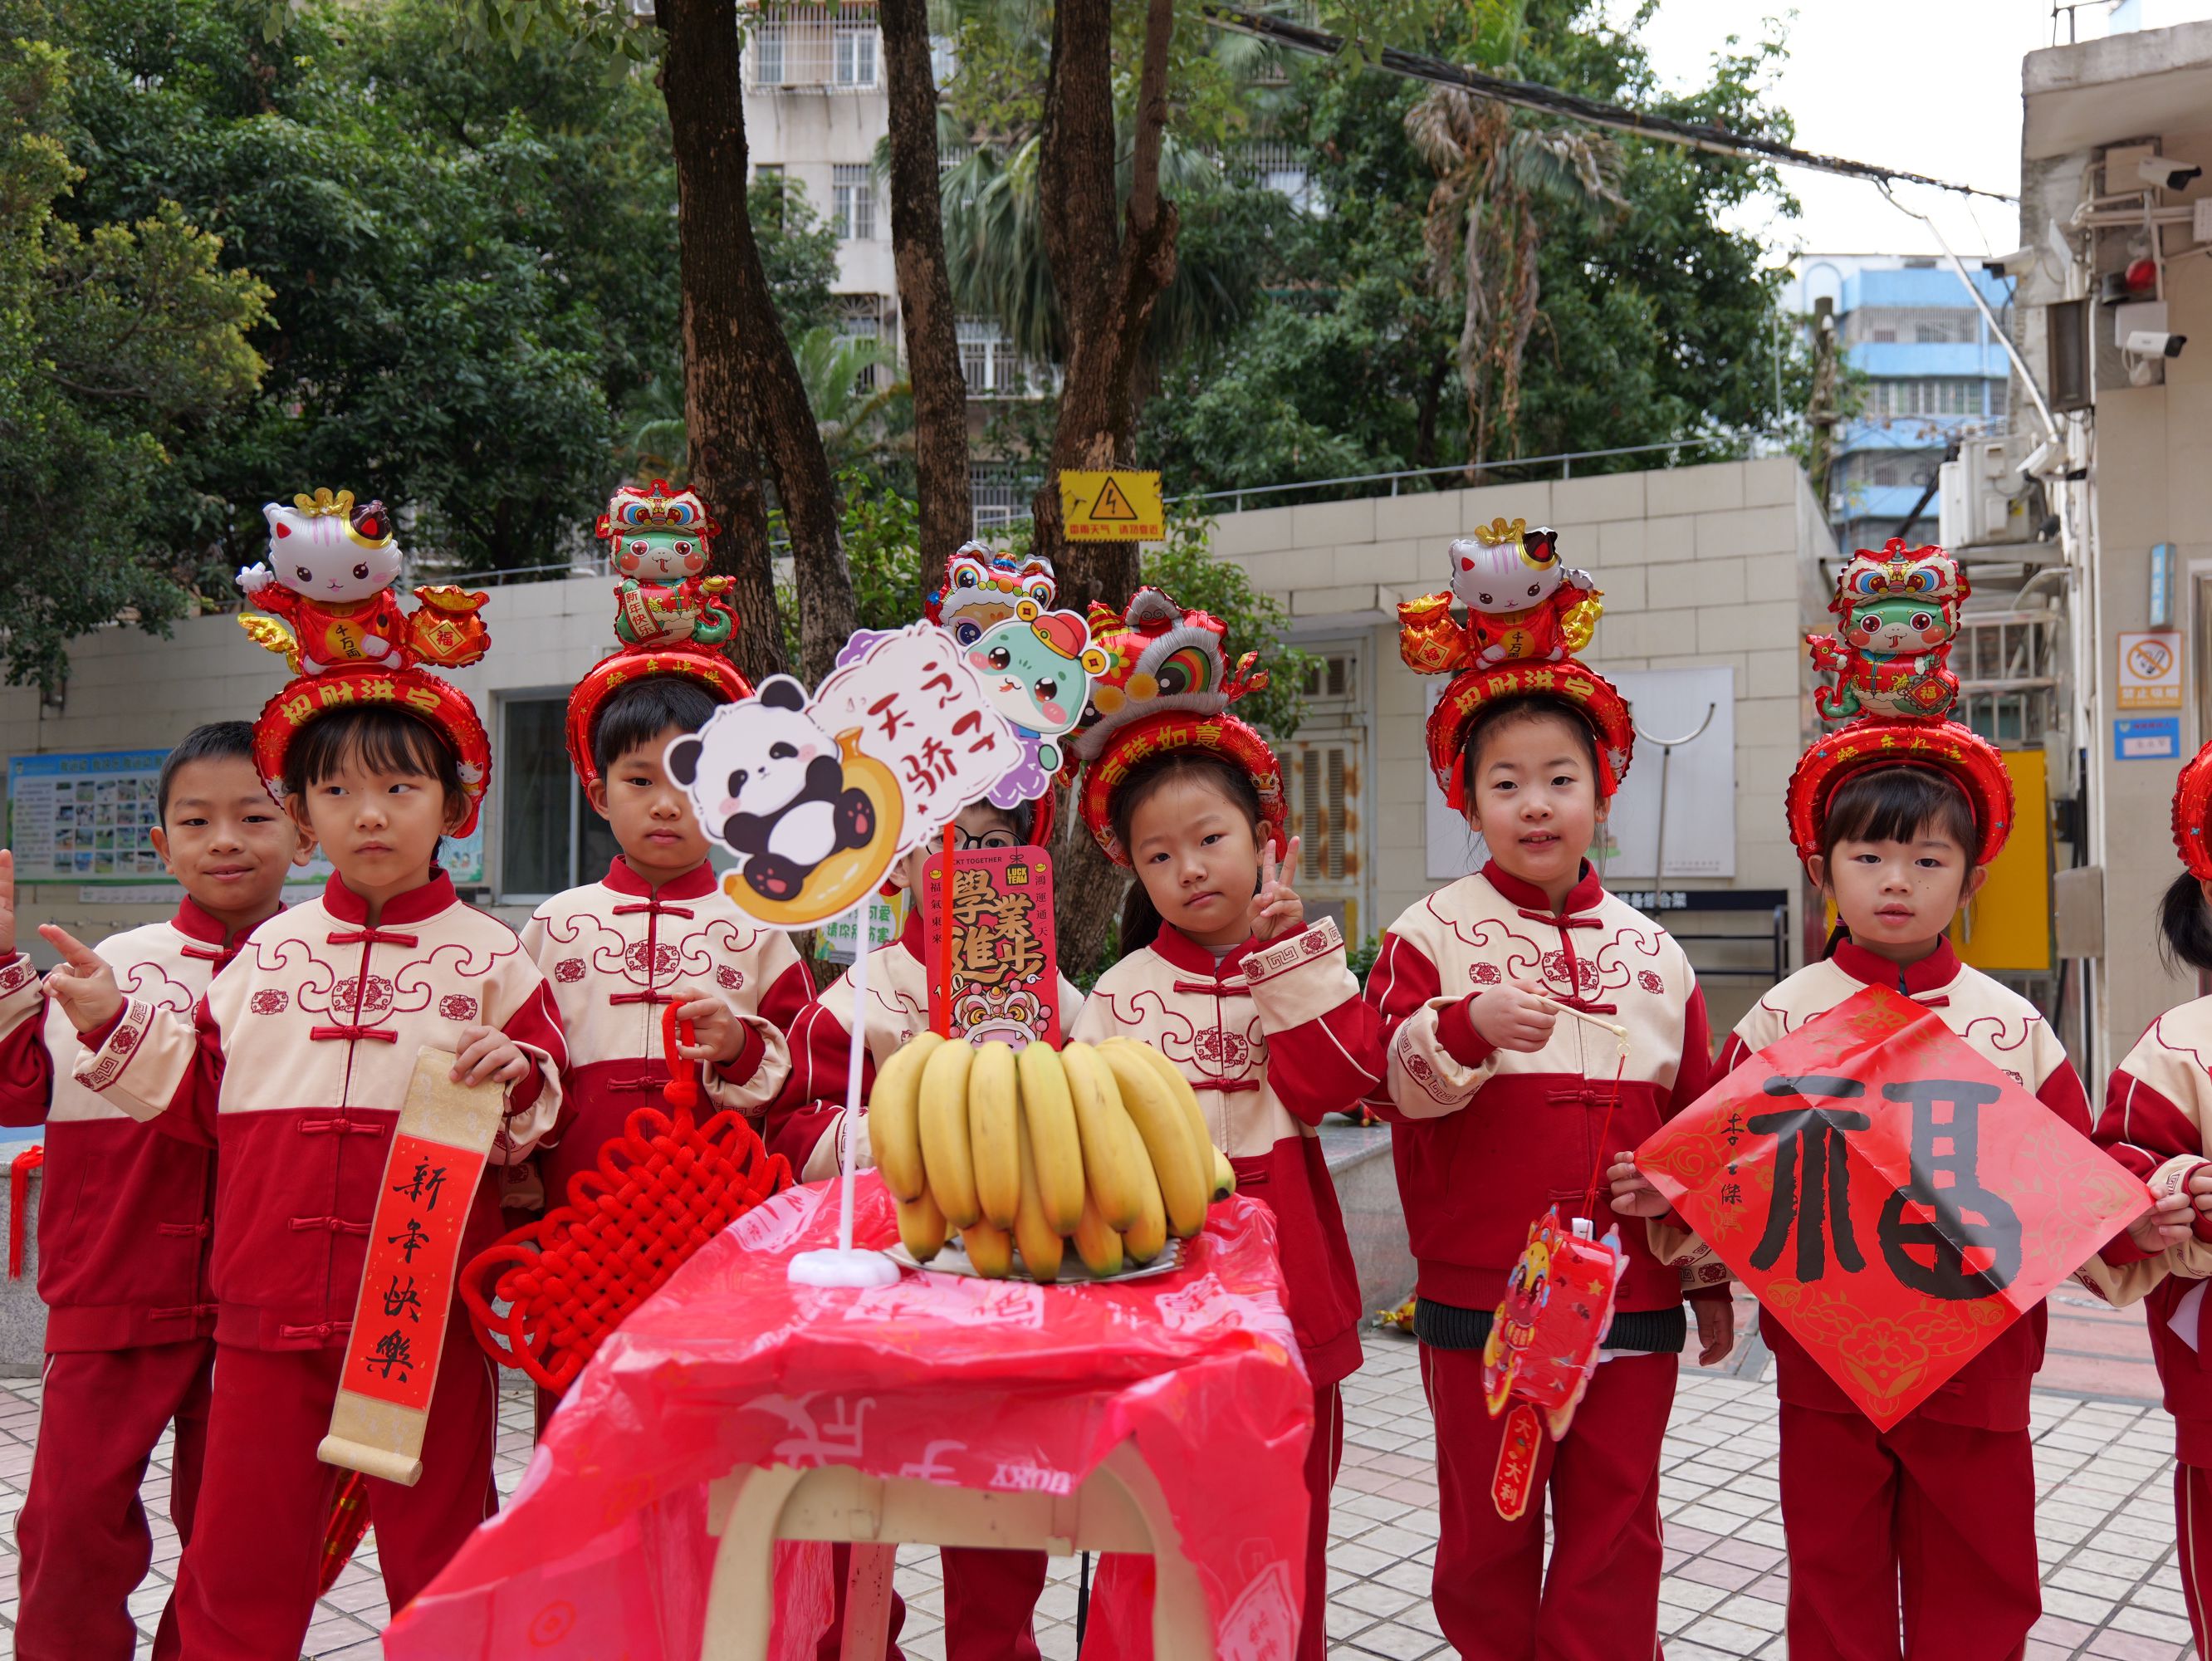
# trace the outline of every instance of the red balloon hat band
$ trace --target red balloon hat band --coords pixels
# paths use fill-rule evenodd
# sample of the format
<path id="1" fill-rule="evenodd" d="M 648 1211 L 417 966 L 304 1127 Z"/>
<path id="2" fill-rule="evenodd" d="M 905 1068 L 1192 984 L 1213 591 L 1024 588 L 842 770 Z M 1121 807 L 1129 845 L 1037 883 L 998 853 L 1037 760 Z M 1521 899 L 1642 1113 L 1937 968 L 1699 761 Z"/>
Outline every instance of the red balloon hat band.
<path id="1" fill-rule="evenodd" d="M 1468 728 L 1486 709 L 1522 697 L 1549 697 L 1571 704 L 1589 723 L 1596 741 L 1599 795 L 1610 799 L 1629 770 L 1635 733 L 1628 706 L 1615 687 L 1571 654 L 1588 647 L 1601 610 L 1602 593 L 1586 573 L 1562 563 L 1554 531 L 1501 518 L 1450 544 L 1450 589 L 1399 605 L 1401 658 L 1416 672 L 1452 675 L 1426 722 L 1426 750 L 1432 774 L 1452 808 L 1464 812 L 1462 753 Z M 1463 620 L 1452 612 L 1455 601 L 1465 609 Z"/>
<path id="2" fill-rule="evenodd" d="M 2172 832 L 2177 850 L 2189 873 L 2201 881 L 2212 880 L 2212 849 L 2207 846 L 2207 819 L 2212 813 L 2212 744 L 2209 744 L 2180 771 L 2172 805 Z"/>
<path id="3" fill-rule="evenodd" d="M 1246 652 L 1231 673 L 1224 649 L 1226 625 L 1206 612 L 1183 610 L 1159 589 L 1139 589 L 1123 612 L 1094 601 L 1089 613 L 1091 645 L 1085 661 L 1091 677 L 1090 706 L 1067 744 L 1072 764 L 1081 769 L 1074 786 L 1077 810 L 1103 850 L 1118 865 L 1131 863 L 1111 822 L 1114 794 L 1139 764 L 1156 755 L 1186 747 L 1208 750 L 1228 757 L 1247 773 L 1259 797 L 1262 819 L 1280 830 L 1287 815 L 1279 761 L 1256 730 L 1226 710 L 1235 700 L 1267 684 L 1266 672 L 1254 669 L 1257 654 Z"/>
<path id="4" fill-rule="evenodd" d="M 705 575 L 712 538 L 720 530 L 702 501 L 691 490 L 672 491 L 665 480 L 643 487 L 625 486 L 617 491 L 597 523 L 597 535 L 610 545 L 611 564 L 617 575 L 616 629 L 620 645 L 580 678 L 568 700 L 564 733 L 572 768 L 587 788 L 600 776 L 593 754 L 594 729 L 605 702 L 620 688 L 650 676 L 678 676 L 695 679 L 721 703 L 752 697 L 753 686 L 723 654 L 739 621 L 726 596 L 733 579 Z"/>
<path id="5" fill-rule="evenodd" d="M 1816 669 L 1835 674 L 1835 684 L 1815 692 L 1815 707 L 1825 719 L 1847 723 L 1810 745 L 1793 772 L 1786 794 L 1790 834 L 1801 860 L 1818 855 L 1829 805 L 1841 783 L 1869 769 L 1906 766 L 1936 773 L 1962 789 L 1977 829 L 1976 863 L 1986 865 L 2002 850 L 2011 830 L 2015 808 L 2011 779 L 1995 745 L 1948 715 L 1960 686 L 1947 662 L 1960 609 L 1971 585 L 1958 563 L 1939 546 L 1908 547 L 1892 538 L 1880 553 L 1861 549 L 1844 569 L 1831 607 L 1838 620 L 1832 633 L 1805 637 Z"/>
<path id="6" fill-rule="evenodd" d="M 250 605 L 271 616 L 241 616 L 240 624 L 258 644 L 289 659 L 296 677 L 265 704 L 253 730 L 254 764 L 272 798 L 283 802 L 284 764 L 294 738 L 309 722 L 334 710 L 363 706 L 395 708 L 430 727 L 453 751 L 468 806 L 455 834 L 465 836 L 474 829 L 490 775 L 490 747 L 483 724 L 466 694 L 421 666 L 460 667 L 481 660 L 489 642 L 480 612 L 489 596 L 449 585 L 416 587 L 417 610 L 404 611 L 390 589 L 401 565 L 395 534 L 381 502 L 357 505 L 350 491 L 325 489 L 263 508 L 271 535 L 268 561 L 240 570 L 237 580 Z"/>

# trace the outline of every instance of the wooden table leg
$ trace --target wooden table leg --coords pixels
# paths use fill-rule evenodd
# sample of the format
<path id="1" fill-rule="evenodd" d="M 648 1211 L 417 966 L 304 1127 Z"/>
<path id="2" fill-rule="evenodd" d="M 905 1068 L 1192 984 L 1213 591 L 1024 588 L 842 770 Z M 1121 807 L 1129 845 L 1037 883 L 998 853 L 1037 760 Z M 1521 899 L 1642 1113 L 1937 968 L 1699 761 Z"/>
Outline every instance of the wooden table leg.
<path id="1" fill-rule="evenodd" d="M 887 1652 L 896 1545 L 855 1542 L 850 1548 L 840 1661 L 883 1661 Z"/>

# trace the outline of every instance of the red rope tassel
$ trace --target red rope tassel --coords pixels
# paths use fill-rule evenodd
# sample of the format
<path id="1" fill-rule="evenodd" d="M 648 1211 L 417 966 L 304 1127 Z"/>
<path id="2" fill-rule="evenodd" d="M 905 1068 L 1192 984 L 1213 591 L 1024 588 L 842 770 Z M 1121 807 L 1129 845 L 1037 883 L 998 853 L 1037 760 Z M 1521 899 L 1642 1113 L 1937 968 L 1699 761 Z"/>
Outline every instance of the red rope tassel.
<path id="1" fill-rule="evenodd" d="M 461 1291 L 480 1344 L 501 1365 L 520 1368 L 542 1387 L 559 1393 L 573 1381 L 608 1335 L 729 1222 L 793 1183 L 789 1165 L 781 1155 L 771 1156 L 744 1116 L 725 1109 L 699 1123 L 705 1099 L 697 1062 L 678 1053 L 678 1041 L 696 1042 L 690 1023 L 678 1023 L 672 1003 L 662 1011 L 664 1052 L 672 1076 L 661 1092 L 667 1110 L 643 1106 L 629 1116 L 623 1133 L 601 1148 L 596 1165 L 571 1177 L 564 1202 L 480 1254 L 462 1271 Z"/>
<path id="2" fill-rule="evenodd" d="M 28 1178 L 31 1172 L 44 1165 L 43 1144 L 33 1144 L 14 1157 L 9 1168 L 10 1213 L 8 1274 L 10 1280 L 21 1280 L 24 1256 Z"/>

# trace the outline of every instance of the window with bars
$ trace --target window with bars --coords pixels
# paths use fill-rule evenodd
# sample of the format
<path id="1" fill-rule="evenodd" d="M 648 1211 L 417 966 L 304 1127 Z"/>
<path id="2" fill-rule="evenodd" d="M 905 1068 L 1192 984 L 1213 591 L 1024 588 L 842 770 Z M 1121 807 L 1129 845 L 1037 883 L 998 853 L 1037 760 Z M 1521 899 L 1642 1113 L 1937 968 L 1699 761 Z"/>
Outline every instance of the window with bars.
<path id="1" fill-rule="evenodd" d="M 814 4 L 773 3 L 759 4 L 751 20 L 747 53 L 752 86 L 766 88 L 787 88 L 840 92 L 869 92 L 878 86 L 879 41 L 876 7 L 872 4 Z"/>
<path id="2" fill-rule="evenodd" d="M 832 219 L 841 240 L 872 240 L 875 239 L 875 193 L 872 169 L 866 164 L 836 164 L 832 169 Z"/>
<path id="3" fill-rule="evenodd" d="M 1012 341 L 994 319 L 958 319 L 957 327 L 963 375 L 970 398 L 1018 398 L 1039 389 L 1048 377 L 1035 373 L 1017 353 Z"/>
<path id="4" fill-rule="evenodd" d="M 617 850 L 608 824 L 585 802 L 580 787 L 568 764 L 562 736 L 567 709 L 566 697 L 521 697 L 501 700 L 502 730 L 498 878 L 502 899 L 531 903 L 601 875 Z"/>
<path id="5" fill-rule="evenodd" d="M 985 465 L 970 469 L 971 508 L 975 527 L 978 532 L 990 526 L 1000 526 L 1030 517 L 1034 484 L 1008 466 Z"/>
<path id="6" fill-rule="evenodd" d="M 2058 616 L 2049 611 L 1963 615 L 1954 642 L 1949 665 L 1961 682 L 1961 720 L 1978 733 L 2002 746 L 2036 746 L 2058 721 Z"/>
<path id="7" fill-rule="evenodd" d="M 873 295 L 849 295 L 839 296 L 840 310 L 837 329 L 842 337 L 881 344 L 884 338 L 884 321 L 887 307 L 884 297 Z M 856 392 L 872 392 L 877 387 L 881 372 L 881 363 L 871 363 L 858 374 L 855 382 Z"/>
<path id="8" fill-rule="evenodd" d="M 1987 382 L 1978 377 L 1936 377 L 1876 380 L 1869 389 L 1868 414 L 1877 417 L 1981 416 L 1984 414 L 1984 392 Z"/>
<path id="9" fill-rule="evenodd" d="M 1311 920 L 1326 914 L 1335 917 L 1348 942 L 1362 940 L 1358 912 L 1362 872 L 1359 801 L 1361 766 L 1360 738 L 1354 733 L 1337 736 L 1302 739 L 1286 747 L 1285 757 L 1291 834 L 1302 841 L 1297 882 Z"/>

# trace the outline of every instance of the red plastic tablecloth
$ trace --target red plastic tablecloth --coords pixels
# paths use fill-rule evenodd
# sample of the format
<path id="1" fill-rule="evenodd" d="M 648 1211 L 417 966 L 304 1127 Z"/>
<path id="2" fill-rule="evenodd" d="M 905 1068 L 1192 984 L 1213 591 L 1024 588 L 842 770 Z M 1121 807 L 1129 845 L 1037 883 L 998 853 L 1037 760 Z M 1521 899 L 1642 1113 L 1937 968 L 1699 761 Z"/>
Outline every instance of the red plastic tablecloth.
<path id="1" fill-rule="evenodd" d="M 1307 1506 L 1300 1471 L 1312 1424 L 1312 1397 L 1284 1307 L 1272 1214 L 1247 1198 L 1221 1203 L 1172 1274 L 1114 1285 L 1051 1287 L 909 1273 L 892 1288 L 829 1291 L 790 1286 L 785 1265 L 797 1251 L 835 1243 L 836 1184 L 791 1189 L 736 1220 L 606 1342 L 550 1426 L 517 1494 L 385 1634 L 388 1661 L 695 1659 L 716 1544 L 706 1533 L 708 1482 L 741 1466 L 846 1464 L 870 1473 L 1005 1491 L 1068 1491 L 1130 1437 L 1158 1479 L 1206 1591 L 1223 1661 L 1289 1654 L 1297 1637 Z M 780 1545 L 772 1650 L 778 1661 L 805 1661 L 830 1616 L 827 1545 Z M 858 1183 L 856 1240 L 879 1247 L 896 1238 L 890 1200 L 872 1172 Z"/>

